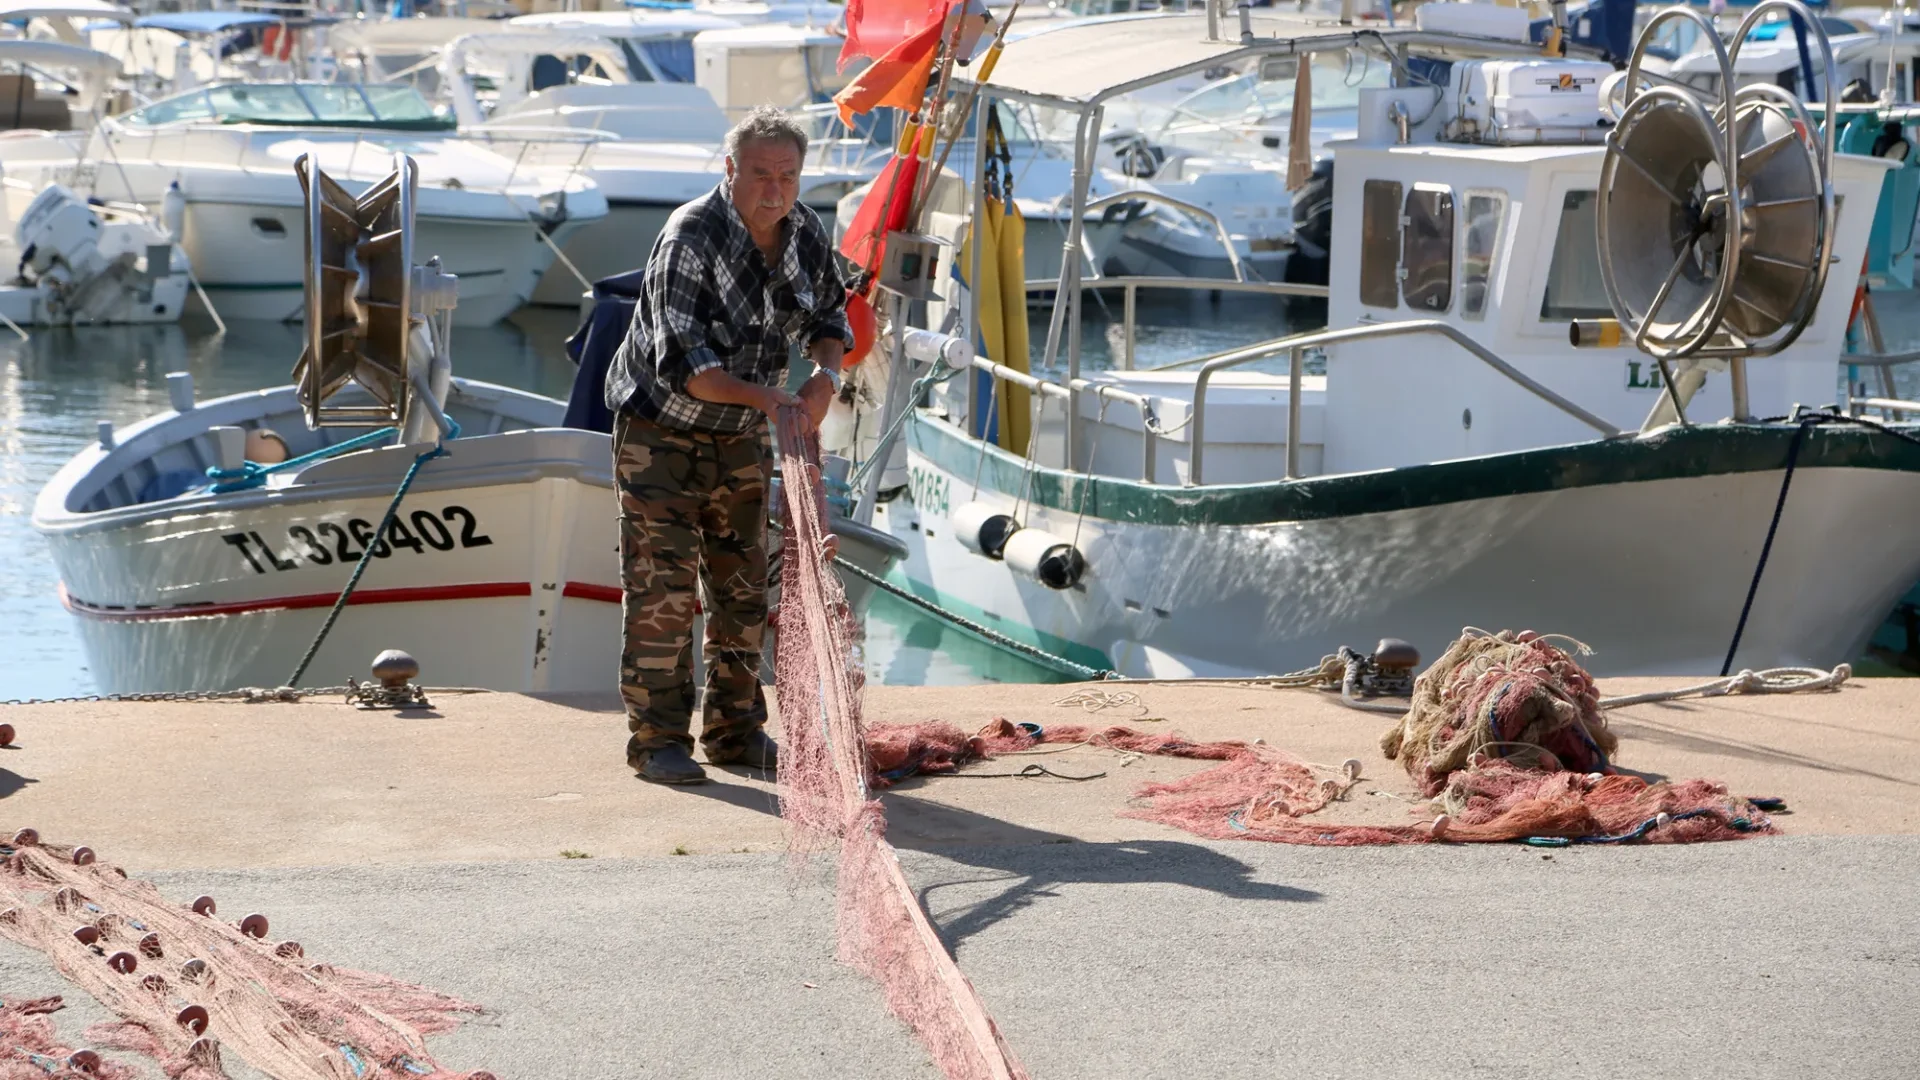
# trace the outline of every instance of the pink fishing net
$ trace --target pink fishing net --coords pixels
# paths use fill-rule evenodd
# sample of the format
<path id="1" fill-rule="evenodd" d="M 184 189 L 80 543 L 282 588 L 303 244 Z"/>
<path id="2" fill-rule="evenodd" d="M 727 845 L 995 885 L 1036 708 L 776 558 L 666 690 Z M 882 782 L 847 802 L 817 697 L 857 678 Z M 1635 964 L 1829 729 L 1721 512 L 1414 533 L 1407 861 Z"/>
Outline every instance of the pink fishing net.
<path id="1" fill-rule="evenodd" d="M 998 718 L 970 737 L 946 721 L 877 726 L 868 734 L 871 784 L 886 787 L 912 775 L 949 773 L 970 764 L 1048 744 L 1079 744 L 1123 752 L 1215 761 L 1217 765 L 1174 781 L 1145 784 L 1135 792 L 1140 805 L 1121 811 L 1124 816 L 1154 821 L 1212 839 L 1247 839 L 1321 846 L 1421 843 L 1435 840 L 1497 842 L 1534 838 L 1668 842 L 1728 839 L 1774 831 L 1769 817 L 1751 800 L 1729 795 L 1724 786 L 1708 781 L 1652 782 L 1633 776 L 1524 768 L 1503 760 L 1484 761 L 1449 773 L 1438 798 L 1443 813 L 1433 820 L 1396 826 L 1338 824 L 1311 817 L 1349 794 L 1358 780 L 1341 768 L 1313 765 L 1269 746 L 1238 741 L 1194 742 L 1176 733 L 1146 732 L 1121 726 L 1064 725 L 1022 728 Z"/>
<path id="2" fill-rule="evenodd" d="M 45 953 L 61 973 L 120 1017 L 87 1032 L 96 1045 L 151 1056 L 171 1080 L 223 1080 L 223 1050 L 277 1080 L 361 1080 L 375 1076 L 403 1076 L 429 1080 L 480 1080 L 489 1074 L 452 1071 L 439 1066 L 425 1048 L 423 1034 L 448 1030 L 477 1006 L 383 976 L 308 962 L 298 942 L 268 940 L 265 917 L 223 920 L 211 904 L 198 911 L 169 902 L 151 885 L 97 860 L 84 850 L 43 843 L 19 837 L 0 867 L 0 935 Z"/>
<path id="3" fill-rule="evenodd" d="M 776 425 L 786 505 L 781 580 L 781 615 L 776 646 L 776 692 L 785 737 L 779 768 L 782 814 L 793 830 L 792 849 L 799 855 L 838 847 L 838 938 L 840 959 L 881 983 L 889 1009 L 916 1033 L 942 1072 L 953 1080 L 1013 1080 L 1027 1076 L 971 986 L 939 939 L 885 839 L 885 816 L 870 793 L 871 764 L 860 709 L 860 687 L 852 653 L 853 627 L 842 588 L 824 556 L 827 520 L 817 435 L 799 410 L 783 410 Z"/>
<path id="4" fill-rule="evenodd" d="M 64 1007 L 63 999 L 55 997 L 0 1002 L 0 1080 L 134 1080 L 137 1074 L 125 1065 L 101 1056 L 92 1048 L 71 1046 L 58 1036 L 48 1016 Z"/>

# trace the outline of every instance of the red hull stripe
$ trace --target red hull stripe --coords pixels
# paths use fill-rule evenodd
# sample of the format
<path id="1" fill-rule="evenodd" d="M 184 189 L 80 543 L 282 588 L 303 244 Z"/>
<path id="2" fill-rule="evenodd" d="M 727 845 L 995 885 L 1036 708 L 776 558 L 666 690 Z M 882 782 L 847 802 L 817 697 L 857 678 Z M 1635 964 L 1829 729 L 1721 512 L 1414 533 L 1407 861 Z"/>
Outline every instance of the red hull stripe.
<path id="1" fill-rule="evenodd" d="M 329 608 L 337 601 L 338 593 L 321 593 L 232 602 L 131 608 L 93 604 L 70 596 L 62 585 L 61 598 L 66 607 L 77 615 L 108 621 L 149 621 L 231 615 L 265 611 Z M 457 600 L 531 596 L 532 586 L 524 582 L 489 582 L 468 584 L 382 589 L 359 589 L 349 598 L 348 606 L 451 601 Z M 619 590 L 570 581 L 562 595 L 619 602 Z"/>
<path id="2" fill-rule="evenodd" d="M 623 590 L 619 587 L 596 585 L 580 582 L 568 582 L 563 589 L 563 596 L 612 603 L 621 603 L 623 599 Z"/>

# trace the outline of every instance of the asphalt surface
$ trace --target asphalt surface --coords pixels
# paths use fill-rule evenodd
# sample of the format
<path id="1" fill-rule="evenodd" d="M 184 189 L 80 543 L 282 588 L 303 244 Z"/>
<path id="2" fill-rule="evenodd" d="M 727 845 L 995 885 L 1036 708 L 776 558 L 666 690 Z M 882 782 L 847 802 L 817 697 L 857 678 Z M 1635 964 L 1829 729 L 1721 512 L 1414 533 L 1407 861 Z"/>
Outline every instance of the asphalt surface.
<path id="1" fill-rule="evenodd" d="M 1920 1068 L 1920 906 L 1913 901 L 1920 836 L 1767 838 L 1689 847 L 1535 849 L 1517 846 L 1349 849 L 1159 840 L 986 846 L 902 852 L 902 862 L 958 959 L 1036 1080 L 1202 1077 L 1565 1077 L 1912 1078 Z M 834 961 L 830 880 L 772 853 L 498 863 L 159 872 L 151 875 L 173 897 L 212 892 L 225 910 L 262 910 L 313 959 L 383 971 L 479 1002 L 488 1012 L 430 1044 L 444 1067 L 493 1070 L 502 1080 L 604 1080 L 616 1077 L 923 1078 L 937 1075 L 908 1031 L 886 1013 L 877 987 Z M 61 1029 L 76 1032 L 105 1012 L 59 979 L 40 955 L 0 941 L 0 995 L 67 994 Z"/>

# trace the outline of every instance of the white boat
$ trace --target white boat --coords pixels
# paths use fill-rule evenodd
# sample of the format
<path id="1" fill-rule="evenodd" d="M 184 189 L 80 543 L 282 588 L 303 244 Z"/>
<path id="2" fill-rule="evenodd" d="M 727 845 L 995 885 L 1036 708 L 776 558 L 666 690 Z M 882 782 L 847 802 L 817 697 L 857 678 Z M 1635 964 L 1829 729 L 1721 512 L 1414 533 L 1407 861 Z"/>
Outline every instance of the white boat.
<path id="1" fill-rule="evenodd" d="M 967 345 L 979 300 L 947 285 L 926 326 L 959 323 L 959 337 L 910 331 L 891 380 L 924 377 L 935 354 L 970 372 L 938 383 L 908 416 L 888 472 L 856 510 L 909 545 L 895 581 L 947 609 L 1086 666 L 1138 676 L 1259 675 L 1310 667 L 1340 646 L 1402 636 L 1433 656 L 1466 625 L 1569 634 L 1593 647 L 1591 670 L 1616 676 L 1850 661 L 1920 569 L 1920 450 L 1900 433 L 1832 421 L 1761 420 L 1832 398 L 1852 289 L 1824 287 L 1824 266 L 1860 266 L 1886 160 L 1832 153 L 1796 134 L 1818 129 L 1794 104 L 1760 92 L 1740 96 L 1740 194 L 1713 186 L 1733 164 L 1715 122 L 1684 92 L 1634 95 L 1625 112 L 1602 113 L 1600 87 L 1618 81 L 1610 64 L 1542 56 L 1517 9 L 1451 2 L 1424 6 L 1414 27 L 1357 29 L 1319 18 L 1253 16 L 1245 44 L 1232 17 L 1174 16 L 1063 27 L 1010 43 L 984 93 L 1091 113 L 1111 94 L 1206 65 L 1361 47 L 1446 60 L 1447 82 L 1363 89 L 1355 138 L 1338 141 L 1328 329 L 1151 370 L 1085 370 L 1076 333 L 1085 286 L 1139 288 L 1115 279 L 1094 283 L 1069 262 L 1048 347 L 1065 368 L 1040 378 L 995 368 Z M 1041 405 L 1031 445 L 1006 448 L 979 436 L 1016 382 Z M 1700 254 L 1723 235 L 1709 209 L 1734 201 L 1766 221 L 1727 269 Z M 1281 295 L 1312 290 L 1252 284 L 1238 288 Z"/>
<path id="2" fill-rule="evenodd" d="M 605 218 L 606 201 L 588 178 L 527 167 L 459 137 L 412 88 L 402 85 L 287 83 L 252 85 L 224 82 L 178 94 L 101 123 L 91 132 L 50 133 L 6 143 L 7 174 L 40 187 L 55 182 L 106 200 L 160 206 L 175 185 L 186 200 L 181 239 L 201 283 L 226 318 L 285 320 L 301 316 L 300 189 L 291 172 L 292 161 L 309 153 L 350 189 L 363 190 L 385 173 L 391 153 L 402 148 L 421 164 L 420 225 L 423 243 L 462 279 L 461 325 L 490 325 L 525 303 L 568 236 Z"/>
<path id="3" fill-rule="evenodd" d="M 84 47 L 51 40 L 0 39 L 0 126 L 0 319 L 15 329 L 28 325 L 151 323 L 178 321 L 183 309 L 190 278 L 187 256 L 161 224 L 139 206 L 93 206 L 59 184 L 38 186 L 6 173 L 15 132 L 68 128 L 76 105 L 85 114 L 95 107 L 120 66 L 110 56 Z M 42 81 L 71 90 L 71 94 L 43 92 Z"/>
<path id="4" fill-rule="evenodd" d="M 78 621 L 94 676 L 104 692 L 211 689 L 289 684 L 363 556 L 367 567 L 299 683 L 340 684 L 386 647 L 403 648 L 420 660 L 423 683 L 525 691 L 610 691 L 617 685 L 621 600 L 610 442 L 604 433 L 562 427 L 565 402 L 452 376 L 444 316 L 451 285 L 432 265 L 405 273 L 405 244 L 364 242 L 405 217 L 404 182 L 377 186 L 390 202 L 362 199 L 356 229 L 302 218 L 323 240 L 312 278 L 328 310 L 355 307 L 332 261 L 358 241 L 370 321 L 312 325 L 296 384 L 198 403 L 185 372 L 168 376 L 173 409 L 108 433 L 65 465 L 39 494 L 33 517 L 59 568 L 63 600 Z M 850 523 L 834 522 L 844 557 L 880 575 L 903 553 L 896 540 Z M 293 459 L 277 470 L 243 462 L 264 429 L 279 434 Z M 410 281 L 411 327 L 380 318 L 400 281 Z M 417 465 L 388 529 L 380 530 L 387 508 Z M 403 356 L 404 373 L 364 358 Z M 850 577 L 850 601 L 864 601 L 864 581 Z M 438 443 L 447 454 L 421 462 Z"/>
<path id="5" fill-rule="evenodd" d="M 575 232 L 564 248 L 566 260 L 551 267 L 532 297 L 535 303 L 577 306 L 589 282 L 633 269 L 642 261 L 672 211 L 718 185 L 724 177 L 723 137 L 746 103 L 792 104 L 818 116 L 816 76 L 840 45 L 820 31 L 782 25 L 742 29 L 729 19 L 688 12 L 634 13 L 547 13 L 498 22 L 422 19 L 336 26 L 330 42 L 350 70 L 368 78 L 405 78 L 433 93 L 457 117 L 462 134 L 521 164 L 587 176 L 607 199 L 610 214 L 603 227 Z M 800 200 L 830 221 L 841 196 L 873 175 L 886 155 L 866 139 L 852 138 L 820 123 L 802 175 Z M 441 22 L 475 32 L 446 36 L 433 24 Z"/>

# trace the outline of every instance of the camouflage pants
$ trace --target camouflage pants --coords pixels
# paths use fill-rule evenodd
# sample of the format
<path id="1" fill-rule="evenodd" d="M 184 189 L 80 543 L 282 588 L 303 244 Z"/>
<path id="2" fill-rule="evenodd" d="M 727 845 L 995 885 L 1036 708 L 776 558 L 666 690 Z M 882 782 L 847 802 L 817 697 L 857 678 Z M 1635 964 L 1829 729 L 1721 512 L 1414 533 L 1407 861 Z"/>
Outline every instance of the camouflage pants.
<path id="1" fill-rule="evenodd" d="M 714 435 L 675 430 L 620 412 L 613 431 L 615 477 L 620 503 L 624 623 L 620 682 L 632 737 L 630 749 L 648 750 L 676 742 L 692 750 L 691 720 L 695 702 L 691 653 L 697 586 L 704 586 L 706 690 L 701 740 L 711 753 L 726 751 L 766 723 L 767 708 L 758 677 L 768 613 L 766 531 L 771 462 L 764 434 Z"/>

